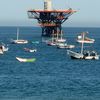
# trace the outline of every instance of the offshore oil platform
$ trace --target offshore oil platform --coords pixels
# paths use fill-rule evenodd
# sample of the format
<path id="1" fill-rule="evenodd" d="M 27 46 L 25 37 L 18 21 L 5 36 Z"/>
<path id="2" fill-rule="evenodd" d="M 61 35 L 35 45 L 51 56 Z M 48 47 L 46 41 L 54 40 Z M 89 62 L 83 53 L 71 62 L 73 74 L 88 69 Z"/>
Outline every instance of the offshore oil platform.
<path id="1" fill-rule="evenodd" d="M 28 13 L 28 17 L 31 19 L 37 19 L 39 24 L 42 29 L 42 36 L 52 36 L 52 34 L 60 34 L 58 35 L 62 34 L 62 25 L 69 17 L 70 16 L 74 13 L 77 11 L 75 11 L 70 8 L 66 10 L 53 10 L 52 7 L 52 0 L 44 0 L 44 10 L 29 10 Z"/>

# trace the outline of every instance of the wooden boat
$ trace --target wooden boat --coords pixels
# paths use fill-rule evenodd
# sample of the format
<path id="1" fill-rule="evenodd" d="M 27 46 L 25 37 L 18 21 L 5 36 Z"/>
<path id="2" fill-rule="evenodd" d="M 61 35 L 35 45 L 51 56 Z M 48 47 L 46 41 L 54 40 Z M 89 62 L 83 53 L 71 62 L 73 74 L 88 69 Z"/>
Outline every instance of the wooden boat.
<path id="1" fill-rule="evenodd" d="M 70 55 L 70 56 L 72 59 L 88 59 L 88 60 L 95 59 L 95 60 L 98 60 L 99 59 L 99 56 L 96 51 L 86 51 L 86 50 L 84 50 L 83 46 L 84 47 L 84 43 L 89 43 L 85 41 L 85 33 L 83 32 L 83 34 L 82 34 L 82 42 L 81 43 L 82 45 L 81 45 L 81 52 L 74 52 L 75 51 L 67 50 L 68 55 Z M 91 43 L 93 43 L 92 41 Z M 80 42 L 79 43 L 80 43 Z M 90 43 L 90 42 L 89 42 Z"/>
<path id="2" fill-rule="evenodd" d="M 21 62 L 35 62 L 36 60 L 36 58 L 24 58 L 16 57 L 17 60 Z"/>
<path id="3" fill-rule="evenodd" d="M 52 36 L 51 40 L 47 40 L 46 43 L 48 46 L 56 46 L 57 45 L 57 41 L 56 43 L 54 36 Z"/>
<path id="4" fill-rule="evenodd" d="M 27 44 L 29 42 L 26 40 L 13 40 L 12 43 L 17 44 Z"/>
<path id="5" fill-rule="evenodd" d="M 62 38 L 60 39 L 56 39 L 56 43 L 57 42 L 63 43 L 66 42 L 66 39 Z"/>
<path id="6" fill-rule="evenodd" d="M 49 46 L 56 46 L 57 43 L 56 42 L 48 41 L 47 44 Z"/>
<path id="7" fill-rule="evenodd" d="M 9 48 L 4 46 L 2 47 L 4 52 L 7 51 L 8 51 Z"/>
<path id="8" fill-rule="evenodd" d="M 70 49 L 75 48 L 75 45 L 69 45 L 66 43 L 59 43 L 57 44 L 57 48 L 59 48 L 64 49 L 62 48 Z"/>
<path id="9" fill-rule="evenodd" d="M 36 52 L 37 50 L 38 49 L 34 49 L 24 48 L 25 51 L 32 52 Z"/>
<path id="10" fill-rule="evenodd" d="M 55 41 L 58 43 L 65 43 L 66 41 L 65 37 L 64 39 L 63 37 L 63 33 L 61 29 L 61 34 L 59 34 L 59 32 L 57 32 L 57 36 Z"/>
<path id="11" fill-rule="evenodd" d="M 29 42 L 27 40 L 19 39 L 19 29 L 17 29 L 17 39 L 15 40 L 10 41 L 15 44 L 27 44 Z"/>
<path id="12" fill-rule="evenodd" d="M 9 47 L 8 49 L 8 45 L 6 45 L 3 43 L 0 45 L 3 52 L 8 51 Z"/>
<path id="13" fill-rule="evenodd" d="M 8 51 L 9 48 L 4 45 L 6 44 L 2 43 L 0 46 L 0 54 L 4 54 L 4 52 Z"/>
<path id="14" fill-rule="evenodd" d="M 82 53 L 84 54 L 76 52 L 69 50 L 67 50 L 67 52 L 70 56 L 72 59 L 81 59 L 92 60 L 90 59 L 98 60 L 99 59 L 99 55 L 94 51 L 87 51 Z"/>
<path id="15" fill-rule="evenodd" d="M 81 33 L 79 36 L 78 34 L 77 41 L 77 42 L 82 43 L 82 42 L 87 43 L 94 43 L 95 41 L 95 39 L 88 38 L 86 35 L 88 32 L 85 32 Z M 84 35 L 84 41 L 83 38 L 83 33 Z"/>
<path id="16" fill-rule="evenodd" d="M 85 56 L 83 54 L 69 50 L 67 50 L 67 54 L 70 55 L 71 58 L 74 59 L 81 59 Z"/>

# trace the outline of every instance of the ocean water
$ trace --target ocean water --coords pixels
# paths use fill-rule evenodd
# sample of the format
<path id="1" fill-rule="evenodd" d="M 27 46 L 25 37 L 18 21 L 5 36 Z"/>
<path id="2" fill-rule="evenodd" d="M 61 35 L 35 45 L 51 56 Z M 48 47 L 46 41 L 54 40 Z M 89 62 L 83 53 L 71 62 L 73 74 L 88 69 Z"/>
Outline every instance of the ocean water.
<path id="1" fill-rule="evenodd" d="M 66 49 L 58 49 L 55 47 L 48 46 L 44 43 L 42 41 L 41 34 L 41 30 L 40 28 L 32 27 L 20 27 L 20 33 L 19 38 L 27 39 L 29 42 L 28 44 L 20 45 L 15 44 L 11 44 L 10 41 L 12 39 L 16 39 L 16 28 L 18 27 L 0 27 L 0 42 L 2 42 L 9 45 L 9 51 L 4 53 L 4 55 L 0 55 L 0 100 L 100 100 L 100 60 L 72 60 L 67 54 Z M 82 31 L 87 31 L 91 34 L 89 34 L 90 37 L 95 39 L 95 43 L 91 45 L 89 44 L 88 50 L 89 49 L 96 50 L 100 55 L 100 28 L 64 28 L 64 37 L 68 39 L 67 40 L 69 44 L 74 44 L 76 45 L 76 49 L 80 49 L 78 44 L 76 42 L 77 33 L 84 32 Z M 37 59 L 36 62 L 32 63 L 21 63 L 16 60 L 15 56 L 22 57 L 31 58 L 35 57 Z M 38 52 L 32 53 L 26 52 L 22 49 L 25 47 L 30 48 L 36 48 Z M 41 43 L 37 44 L 32 44 L 31 41 L 38 41 Z"/>

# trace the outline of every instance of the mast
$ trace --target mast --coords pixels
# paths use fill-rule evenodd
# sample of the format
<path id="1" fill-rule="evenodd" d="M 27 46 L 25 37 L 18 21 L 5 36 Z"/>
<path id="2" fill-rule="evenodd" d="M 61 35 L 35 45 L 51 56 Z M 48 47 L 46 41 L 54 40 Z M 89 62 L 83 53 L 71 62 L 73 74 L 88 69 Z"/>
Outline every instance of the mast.
<path id="1" fill-rule="evenodd" d="M 61 32 L 61 37 L 60 35 L 61 39 L 62 41 L 62 35 L 63 37 L 62 29 Z"/>
<path id="2" fill-rule="evenodd" d="M 17 28 L 17 39 L 18 41 L 19 33 L 19 28 Z"/>
<path id="3" fill-rule="evenodd" d="M 58 29 L 56 35 L 57 33 L 57 38 L 56 36 L 57 42 L 59 38 L 59 34 L 58 31 L 59 33 Z"/>
<path id="4" fill-rule="evenodd" d="M 84 40 L 85 34 L 83 32 L 82 36 L 83 35 L 82 37 L 83 41 L 81 47 L 81 54 L 83 54 L 84 46 Z"/>
<path id="5" fill-rule="evenodd" d="M 54 32 L 53 30 L 52 39 L 51 37 L 52 40 L 52 44 L 54 41 Z"/>

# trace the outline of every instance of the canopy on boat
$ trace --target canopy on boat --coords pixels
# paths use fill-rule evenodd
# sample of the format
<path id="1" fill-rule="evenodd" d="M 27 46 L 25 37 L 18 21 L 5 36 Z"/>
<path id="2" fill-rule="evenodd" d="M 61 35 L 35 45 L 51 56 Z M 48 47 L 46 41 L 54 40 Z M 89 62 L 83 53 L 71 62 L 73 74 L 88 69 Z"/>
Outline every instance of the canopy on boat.
<path id="1" fill-rule="evenodd" d="M 94 43 L 95 41 L 95 40 L 87 37 L 86 34 L 89 32 L 82 32 L 79 36 L 78 34 L 77 41 L 77 42 L 82 43 Z"/>

